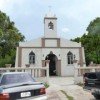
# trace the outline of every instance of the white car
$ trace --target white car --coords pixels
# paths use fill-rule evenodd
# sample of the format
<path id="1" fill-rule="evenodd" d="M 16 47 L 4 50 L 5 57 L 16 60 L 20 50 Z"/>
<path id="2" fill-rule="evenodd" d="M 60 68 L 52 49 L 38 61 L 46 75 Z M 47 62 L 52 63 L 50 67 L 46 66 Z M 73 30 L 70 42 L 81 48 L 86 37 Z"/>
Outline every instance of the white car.
<path id="1" fill-rule="evenodd" d="M 25 72 L 11 72 L 7 73 L 4 73 L 0 75 L 0 100 L 47 100 L 47 98 L 44 84 L 39 82 L 36 82 L 31 76 L 31 75 Z"/>

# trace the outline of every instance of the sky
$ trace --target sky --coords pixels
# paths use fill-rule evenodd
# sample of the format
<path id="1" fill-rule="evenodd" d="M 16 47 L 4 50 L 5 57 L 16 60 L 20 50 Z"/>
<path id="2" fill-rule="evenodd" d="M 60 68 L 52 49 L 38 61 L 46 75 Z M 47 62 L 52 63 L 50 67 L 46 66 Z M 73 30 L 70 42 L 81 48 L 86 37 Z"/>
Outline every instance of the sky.
<path id="1" fill-rule="evenodd" d="M 31 41 L 29 40 L 35 39 L 39 37 L 43 37 L 44 35 L 44 25 L 43 21 L 44 17 L 49 11 L 49 6 L 51 6 L 51 11 L 55 14 L 58 19 L 57 20 L 57 32 L 58 36 L 63 37 L 61 38 L 71 39 L 82 36 L 85 32 L 86 34 L 86 29 L 90 22 L 91 21 L 97 17 L 100 17 L 100 0 L 0 0 L 0 10 L 5 13 L 10 17 L 11 21 L 15 22 L 15 25 L 24 36 L 25 36 L 26 40 L 27 41 Z"/>

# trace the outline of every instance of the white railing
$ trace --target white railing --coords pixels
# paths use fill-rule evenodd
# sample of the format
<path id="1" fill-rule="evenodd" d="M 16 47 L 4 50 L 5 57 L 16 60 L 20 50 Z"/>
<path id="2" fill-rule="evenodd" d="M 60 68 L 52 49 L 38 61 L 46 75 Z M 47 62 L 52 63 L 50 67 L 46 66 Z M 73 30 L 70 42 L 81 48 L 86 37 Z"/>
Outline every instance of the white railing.
<path id="1" fill-rule="evenodd" d="M 83 75 L 88 72 L 100 72 L 100 66 L 93 66 L 95 67 L 91 66 L 93 67 L 89 66 L 90 67 L 75 67 L 74 80 L 76 85 L 78 83 L 83 83 Z"/>
<path id="2" fill-rule="evenodd" d="M 49 68 L 47 67 L 41 67 L 27 68 L 23 68 L 17 67 L 19 68 L 0 68 L 0 74 L 6 72 L 27 72 L 31 74 L 33 78 L 34 77 L 37 81 L 38 80 L 45 82 L 48 82 L 49 78 Z"/>

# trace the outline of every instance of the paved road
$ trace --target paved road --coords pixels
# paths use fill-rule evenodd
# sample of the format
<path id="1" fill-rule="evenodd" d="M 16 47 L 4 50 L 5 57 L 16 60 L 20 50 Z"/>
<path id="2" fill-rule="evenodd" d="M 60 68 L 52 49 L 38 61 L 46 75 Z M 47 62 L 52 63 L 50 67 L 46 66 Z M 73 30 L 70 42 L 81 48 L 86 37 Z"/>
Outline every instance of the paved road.
<path id="1" fill-rule="evenodd" d="M 89 91 L 84 91 L 83 88 L 77 85 L 74 85 L 74 78 L 72 77 L 51 77 L 49 81 L 50 86 L 47 90 L 47 92 L 48 100 L 68 100 L 66 97 L 60 90 L 64 90 L 67 94 L 74 97 L 74 100 L 96 100 L 94 98 Z"/>

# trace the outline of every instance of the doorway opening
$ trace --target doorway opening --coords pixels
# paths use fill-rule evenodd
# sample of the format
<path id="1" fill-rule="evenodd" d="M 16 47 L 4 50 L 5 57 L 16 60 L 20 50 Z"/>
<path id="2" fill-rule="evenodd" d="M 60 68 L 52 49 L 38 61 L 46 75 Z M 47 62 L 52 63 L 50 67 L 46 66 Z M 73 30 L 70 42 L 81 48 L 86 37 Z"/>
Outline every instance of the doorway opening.
<path id="1" fill-rule="evenodd" d="M 45 59 L 46 60 L 50 60 L 49 65 L 49 75 L 52 76 L 56 76 L 57 74 L 57 67 L 56 69 L 57 65 L 57 60 L 58 60 L 56 55 L 54 54 L 53 53 L 51 50 L 50 54 L 47 55 Z"/>

